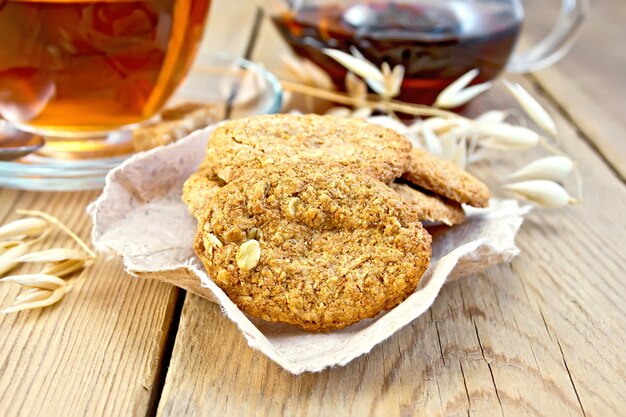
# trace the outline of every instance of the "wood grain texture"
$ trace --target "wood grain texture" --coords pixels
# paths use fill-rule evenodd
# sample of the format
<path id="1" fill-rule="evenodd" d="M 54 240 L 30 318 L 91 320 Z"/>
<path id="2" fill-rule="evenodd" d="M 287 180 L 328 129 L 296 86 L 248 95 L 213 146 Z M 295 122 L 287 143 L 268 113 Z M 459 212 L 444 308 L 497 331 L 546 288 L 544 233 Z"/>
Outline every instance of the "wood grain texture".
<path id="1" fill-rule="evenodd" d="M 626 292 L 622 279 L 626 256 L 621 248 L 626 240 L 626 225 L 621 215 L 626 205 L 626 187 L 556 108 L 548 107 L 556 119 L 564 149 L 580 163 L 586 190 L 585 204 L 556 211 L 536 210 L 527 220 L 518 240 L 523 253 L 510 265 L 501 265 L 482 274 L 446 285 L 430 311 L 364 356 L 343 367 L 292 377 L 261 354 L 247 347 L 243 337 L 215 306 L 196 296 L 187 297 L 177 338 L 157 415 L 162 417 L 208 415 L 282 415 L 315 416 L 319 415 L 452 416 L 621 416 L 621 406 L 626 395 L 626 361 L 621 352 L 626 333 L 623 302 Z M 495 90 L 473 107 L 475 112 L 494 107 L 506 108 L 515 104 L 502 90 Z M 514 152 L 489 168 L 508 172 L 525 162 Z M 529 90 L 535 90 L 528 81 L 518 78 Z M 477 173 L 485 175 L 488 167 L 478 167 Z M 493 188 L 497 178 L 487 178 Z M 275 54 L 267 62 L 275 62 Z"/>
<path id="2" fill-rule="evenodd" d="M 550 340 L 555 342 L 580 406 L 586 416 L 621 415 L 620 405 L 626 397 L 625 360 L 619 350 L 626 334 L 623 303 L 626 292 L 622 280 L 626 257 L 622 250 L 626 237 L 626 223 L 619 214 L 624 210 L 625 187 L 619 175 L 606 166 L 600 156 L 578 134 L 579 130 L 558 114 L 558 110 L 548 105 L 548 99 L 542 102 L 555 117 L 560 134 L 562 148 L 579 163 L 585 192 L 584 204 L 564 210 L 538 210 L 525 222 L 518 243 L 524 254 L 513 263 L 513 272 L 521 278 L 524 294 L 534 313 L 538 312 L 546 327 Z M 496 90 L 489 98 L 492 108 L 497 101 L 505 108 L 515 104 L 510 97 L 498 95 Z M 521 83 L 537 97 L 541 97 L 541 91 L 533 87 L 532 83 L 520 77 L 510 77 Z M 494 165 L 507 166 L 509 171 L 522 164 L 513 157 Z M 519 328 L 521 322 L 530 314 L 516 315 L 516 324 Z M 509 305 L 508 301 L 500 302 L 500 306 Z M 544 392 L 532 390 L 536 395 Z"/>
<path id="3" fill-rule="evenodd" d="M 249 41 L 249 36 L 254 20 L 256 5 L 252 0 L 231 1 L 225 0 L 213 0 L 202 41 L 196 60 L 196 64 L 201 65 L 204 60 L 210 59 L 211 55 L 217 52 L 223 52 L 238 56 L 242 55 Z"/>
<path id="4" fill-rule="evenodd" d="M 84 280 L 57 305 L 50 308 L 0 317 L 0 417 L 25 416 L 51 417 L 90 416 L 143 416 L 152 414 L 161 389 L 160 382 L 165 344 L 173 322 L 174 306 L 181 292 L 173 286 L 152 280 L 133 279 L 124 272 L 119 260 L 100 258 L 97 263 L 84 272 Z M 39 209 L 57 216 L 84 239 L 89 240 L 91 225 L 85 211 L 86 205 L 97 197 L 98 192 L 76 193 L 39 193 L 0 189 L 0 222 L 4 222 L 16 208 Z M 213 51 L 218 50 L 238 54 L 246 45 L 246 28 L 251 25 L 253 15 L 234 24 L 221 18 L 229 8 L 236 7 L 232 2 L 215 2 L 212 8 L 202 49 L 197 56 L 199 65 Z M 0 306 L 9 305 L 18 293 L 17 286 L 0 285 Z M 43 242 L 42 246 L 49 247 L 67 242 L 58 234 Z"/>
<path id="5" fill-rule="evenodd" d="M 546 93 L 561 108 L 549 107 L 558 124 L 565 150 L 580 163 L 586 189 L 584 205 L 557 211 L 535 211 L 524 224 L 518 242 L 523 252 L 513 263 L 446 285 L 430 311 L 367 354 L 344 367 L 298 376 L 290 375 L 258 352 L 249 348 L 235 326 L 221 314 L 219 308 L 192 294 L 186 297 L 163 392 L 156 383 L 177 291 L 165 284 L 129 279 L 115 260 L 102 259 L 85 273 L 86 279 L 55 308 L 0 317 L 0 416 L 151 416 L 151 404 L 158 399 L 158 416 L 347 415 L 426 416 L 621 416 L 626 395 L 626 359 L 623 354 L 626 337 L 626 287 L 624 283 L 626 223 L 623 219 L 626 197 L 624 184 L 589 144 L 589 140 L 619 173 L 623 120 L 614 114 L 601 118 L 623 86 L 598 92 L 595 77 L 584 77 L 586 65 L 597 65 L 596 54 L 591 62 L 570 58 L 568 72 L 538 80 L 544 90 L 534 92 L 540 96 Z M 46 210 L 59 217 L 86 239 L 90 230 L 83 208 L 97 193 L 40 193 L 0 190 L 0 221 L 8 217 L 16 207 Z M 215 1 L 200 61 L 208 49 L 242 51 L 255 10 L 252 0 L 230 1 Z M 286 50 L 270 27 L 263 27 L 255 57 L 274 68 L 279 52 Z M 513 100 L 496 90 L 476 104 L 474 112 L 487 107 L 509 107 Z M 493 169 L 509 171 L 523 163 L 515 153 L 492 165 Z M 0 305 L 8 304 L 18 291 L 12 286 L 0 285 Z M 621 62 L 617 43 L 611 53 L 613 62 Z M 582 41 L 602 31 L 600 26 L 590 34 L 583 34 Z M 597 112 L 583 117 L 588 104 Z M 531 90 L 536 84 L 518 78 Z M 493 187 L 498 179 L 487 178 Z M 609 15 L 616 9 L 602 8 Z M 61 242 L 54 235 L 49 242 Z M 476 170 L 484 175 L 486 166 Z"/>
<path id="6" fill-rule="evenodd" d="M 119 261 L 99 258 L 96 264 L 82 272 L 83 280 L 57 305 L 45 309 L 0 316 L 0 408 L 2 416 L 142 416 L 147 414 L 160 368 L 163 349 L 173 313 L 173 309 L 178 290 L 164 283 L 132 279 L 124 273 Z M 91 226 L 84 207 L 97 196 L 97 192 L 81 193 L 38 193 L 1 190 L 0 215 L 2 221 L 16 217 L 11 214 L 15 208 L 43 210 L 56 216 L 84 239 L 89 240 Z M 19 291 L 17 286 L 3 283 L 0 287 L 0 305 L 9 305 Z M 39 245 L 46 248 L 72 245 L 64 235 L 55 233 Z M 17 272 L 37 271 L 37 267 L 33 265 Z"/>

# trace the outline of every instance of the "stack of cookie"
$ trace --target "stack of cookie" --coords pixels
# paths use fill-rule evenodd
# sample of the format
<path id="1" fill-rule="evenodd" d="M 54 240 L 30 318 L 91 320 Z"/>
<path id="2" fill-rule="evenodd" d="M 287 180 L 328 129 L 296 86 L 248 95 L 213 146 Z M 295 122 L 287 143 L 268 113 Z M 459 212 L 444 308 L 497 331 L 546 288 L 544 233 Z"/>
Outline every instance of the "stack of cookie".
<path id="1" fill-rule="evenodd" d="M 482 207 L 488 205 L 489 193 L 487 187 L 466 172 L 411 146 L 406 138 L 392 130 L 362 121 L 314 115 L 269 115 L 231 121 L 215 129 L 210 137 L 206 160 L 184 185 L 183 198 L 190 211 L 199 220 L 195 248 L 209 275 L 244 312 L 264 320 L 289 323 L 314 331 L 342 328 L 396 306 L 412 293 L 429 264 L 431 237 L 419 221 L 441 222 L 452 226 L 465 220 L 461 203 Z"/>

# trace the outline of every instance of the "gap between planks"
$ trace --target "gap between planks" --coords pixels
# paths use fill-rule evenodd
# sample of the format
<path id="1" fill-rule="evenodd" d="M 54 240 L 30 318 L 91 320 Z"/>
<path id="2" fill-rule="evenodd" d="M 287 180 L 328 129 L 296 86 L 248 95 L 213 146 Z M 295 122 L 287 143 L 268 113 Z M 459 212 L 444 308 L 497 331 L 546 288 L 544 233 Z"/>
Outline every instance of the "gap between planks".
<path id="1" fill-rule="evenodd" d="M 158 370 L 146 417 L 156 417 L 168 374 L 173 351 L 177 340 L 178 332 L 181 321 L 181 316 L 184 305 L 188 303 L 190 298 L 185 290 L 178 288 L 178 294 L 175 307 L 167 337 L 167 339 Z M 244 31 L 237 32 L 238 35 L 230 38 L 230 45 L 226 45 L 224 49 L 230 52 L 235 49 L 243 51 L 242 58 L 251 60 L 255 50 L 265 15 L 261 7 L 253 3 L 255 7 L 254 15 L 251 25 L 248 26 L 250 31 L 242 45 L 238 45 L 245 35 Z M 252 5 L 244 6 L 224 2 L 219 4 L 222 13 L 232 15 L 240 12 L 237 7 L 252 7 Z M 206 43 L 209 38 L 211 26 L 205 33 L 203 42 Z M 216 33 L 223 32 L 222 28 L 218 26 L 212 30 Z M 209 18 L 218 14 L 215 10 L 211 9 Z M 249 19 L 248 12 L 244 12 L 245 17 L 241 20 Z M 230 113 L 228 109 L 226 115 Z"/>
<path id="2" fill-rule="evenodd" d="M 516 259 L 511 266 L 501 265 L 471 279 L 446 286 L 430 310 L 431 318 L 420 318 L 366 355 L 343 367 L 295 377 L 287 374 L 259 353 L 249 348 L 235 326 L 212 305 L 191 294 L 186 301 L 174 355 L 159 410 L 158 416 L 204 415 L 275 415 L 286 411 L 314 415 L 345 409 L 355 415 L 374 415 L 383 410 L 388 415 L 405 415 L 425 407 L 434 415 L 497 415 L 499 407 L 504 415 L 559 415 L 558 411 L 573 416 L 617 415 L 617 399 L 624 384 L 620 382 L 619 335 L 625 331 L 610 327 L 614 316 L 606 306 L 618 301 L 626 289 L 620 286 L 609 292 L 602 283 L 616 285 L 618 265 L 608 260 L 624 261 L 623 255 L 609 251 L 616 238 L 604 233 L 612 230 L 596 213 L 615 213 L 624 199 L 623 184 L 590 149 L 567 121 L 563 122 L 557 110 L 549 107 L 563 126 L 564 145 L 582 163 L 592 197 L 587 204 L 557 212 L 536 212 L 521 232 L 520 245 L 526 256 Z M 497 102 L 506 106 L 510 97 L 499 92 Z M 588 338 L 598 341 L 594 346 L 585 345 Z M 585 299 L 584 310 L 576 306 Z M 560 234 L 552 233 L 552 229 L 559 226 Z M 589 372 L 591 362 L 597 370 Z"/>
<path id="3" fill-rule="evenodd" d="M 187 292 L 181 288 L 176 287 L 175 292 L 176 292 L 172 315 L 166 333 L 164 347 L 153 380 L 153 384 L 146 417 L 152 417 L 156 416 L 159 403 L 163 390 L 177 335 L 180 323 L 182 309 L 186 299 Z"/>
<path id="4" fill-rule="evenodd" d="M 7 350 L 0 350 L 0 384 L 0 400 L 7 416 L 19 408 L 26 415 L 56 415 L 61 412 L 68 416 L 87 412 L 95 416 L 103 413 L 145 415 L 158 367 L 158 363 L 170 324 L 169 318 L 175 304 L 174 291 L 167 290 L 165 284 L 132 282 L 123 271 L 119 262 L 109 262 L 101 256 L 94 265 L 82 271 L 84 279 L 60 304 L 44 309 L 0 318 L 7 338 L 1 340 Z M 14 212 L 16 207 L 43 210 L 55 216 L 87 241 L 91 225 L 82 209 L 97 196 L 93 192 L 71 193 L 46 193 L 26 192 L 3 189 L 0 193 L 0 217 L 3 223 L 17 217 Z M 61 233 L 54 233 L 36 247 L 54 247 L 68 244 L 67 237 Z M 1 286 L 0 297 L 3 303 L 11 300 L 17 289 L 11 286 Z M 112 395 L 119 394 L 113 400 L 96 394 L 106 392 Z M 88 341 L 107 341 L 99 349 Z M 35 270 L 37 266 L 25 266 L 19 273 Z M 54 383 L 46 389 L 44 379 Z M 150 296 L 143 303 L 137 302 L 146 295 Z M 23 355 L 28 355 L 28 360 L 21 364 Z M 77 210 L 82 211 L 80 216 L 71 215 Z M 63 386 L 56 384 L 60 380 L 64 381 Z M 161 307 L 154 303 L 163 301 Z"/>
<path id="5" fill-rule="evenodd" d="M 560 116 L 566 119 L 569 125 L 576 129 L 579 137 L 584 140 L 603 161 L 617 178 L 623 183 L 624 179 L 596 145 L 592 138 L 588 137 L 577 123 L 574 122 L 557 100 L 542 87 L 535 79 L 528 77 L 527 80 L 530 80 L 536 88 L 540 89 L 543 95 L 558 112 Z M 500 407 L 500 412 L 503 413 L 502 405 L 502 401 L 498 392 L 496 378 L 490 362 L 493 361 L 493 357 L 489 360 L 485 356 L 485 352 L 479 337 L 478 330 L 474 316 L 470 314 L 474 327 L 483 359 L 488 367 L 496 397 Z M 563 361 L 564 366 L 567 368 L 567 373 L 581 412 L 585 416 L 585 411 L 583 407 L 577 390 L 567 364 L 563 350 L 559 344 L 559 348 Z M 463 370 L 463 363 L 459 360 L 459 365 L 462 376 L 468 402 L 470 402 L 468 387 L 469 382 L 465 379 L 465 373 Z M 441 339 L 436 321 L 435 324 L 439 341 L 439 346 L 442 362 L 446 362 L 444 358 L 444 352 L 441 345 Z M 163 377 L 167 376 L 167 365 L 163 363 Z M 546 333 L 551 336 L 548 325 L 543 318 L 546 329 Z M 167 360 L 170 361 L 171 350 L 168 350 L 167 356 Z M 247 50 L 252 51 L 254 47 L 248 44 Z M 160 395 L 164 386 L 159 386 L 159 395 Z M 185 304 L 190 303 L 190 297 L 187 297 Z M 502 373 L 500 372 L 498 378 L 503 378 Z M 228 335 L 232 337 L 241 337 L 238 335 Z M 179 318 L 177 315 L 177 327 L 179 324 Z M 444 409 L 443 404 L 441 404 L 442 413 Z M 236 332 L 236 330 L 231 329 L 230 332 Z M 439 400 L 443 399 L 440 393 Z M 222 316 L 220 320 L 225 320 Z M 439 381 L 437 385 L 439 390 Z M 509 397 L 506 401 L 510 401 Z"/>

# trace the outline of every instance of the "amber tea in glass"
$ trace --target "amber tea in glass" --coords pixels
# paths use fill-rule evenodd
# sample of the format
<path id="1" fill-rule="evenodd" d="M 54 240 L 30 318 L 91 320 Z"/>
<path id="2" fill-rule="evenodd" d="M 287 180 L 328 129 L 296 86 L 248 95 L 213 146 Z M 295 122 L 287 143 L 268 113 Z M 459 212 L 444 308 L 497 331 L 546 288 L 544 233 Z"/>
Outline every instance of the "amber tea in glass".
<path id="1" fill-rule="evenodd" d="M 210 0 L 107 0 L 87 1 L 65 0 L 0 0 L 0 116 L 23 129 L 56 136 L 88 136 L 93 133 L 111 131 L 146 120 L 156 114 L 184 77 L 190 65 L 202 35 Z"/>

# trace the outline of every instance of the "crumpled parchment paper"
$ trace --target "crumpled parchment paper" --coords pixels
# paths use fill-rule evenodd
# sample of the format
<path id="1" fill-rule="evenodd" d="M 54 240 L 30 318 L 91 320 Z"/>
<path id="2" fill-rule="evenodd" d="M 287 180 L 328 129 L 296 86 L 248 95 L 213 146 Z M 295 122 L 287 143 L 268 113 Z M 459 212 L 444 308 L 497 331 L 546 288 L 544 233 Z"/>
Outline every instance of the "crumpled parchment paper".
<path id="1" fill-rule="evenodd" d="M 434 301 L 445 282 L 478 272 L 499 262 L 508 262 L 520 252 L 513 241 L 529 206 L 520 207 L 515 200 L 492 200 L 489 209 L 468 209 L 468 220 L 463 224 L 452 228 L 438 227 L 431 229 L 433 236 L 433 256 L 430 268 L 421 280 L 418 289 L 408 298 L 394 309 L 341 330 L 324 333 L 310 333 L 291 325 L 265 322 L 245 315 L 208 276 L 193 250 L 196 222 L 180 199 L 182 185 L 204 157 L 209 128 L 194 133 L 179 142 L 136 155 L 109 173 L 103 193 L 88 209 L 93 222 L 92 241 L 98 251 L 121 256 L 127 271 L 133 275 L 170 282 L 218 303 L 227 317 L 237 324 L 250 346 L 262 352 L 289 372 L 297 374 L 307 371 L 319 371 L 329 366 L 342 365 L 367 352 L 426 311 Z"/>

